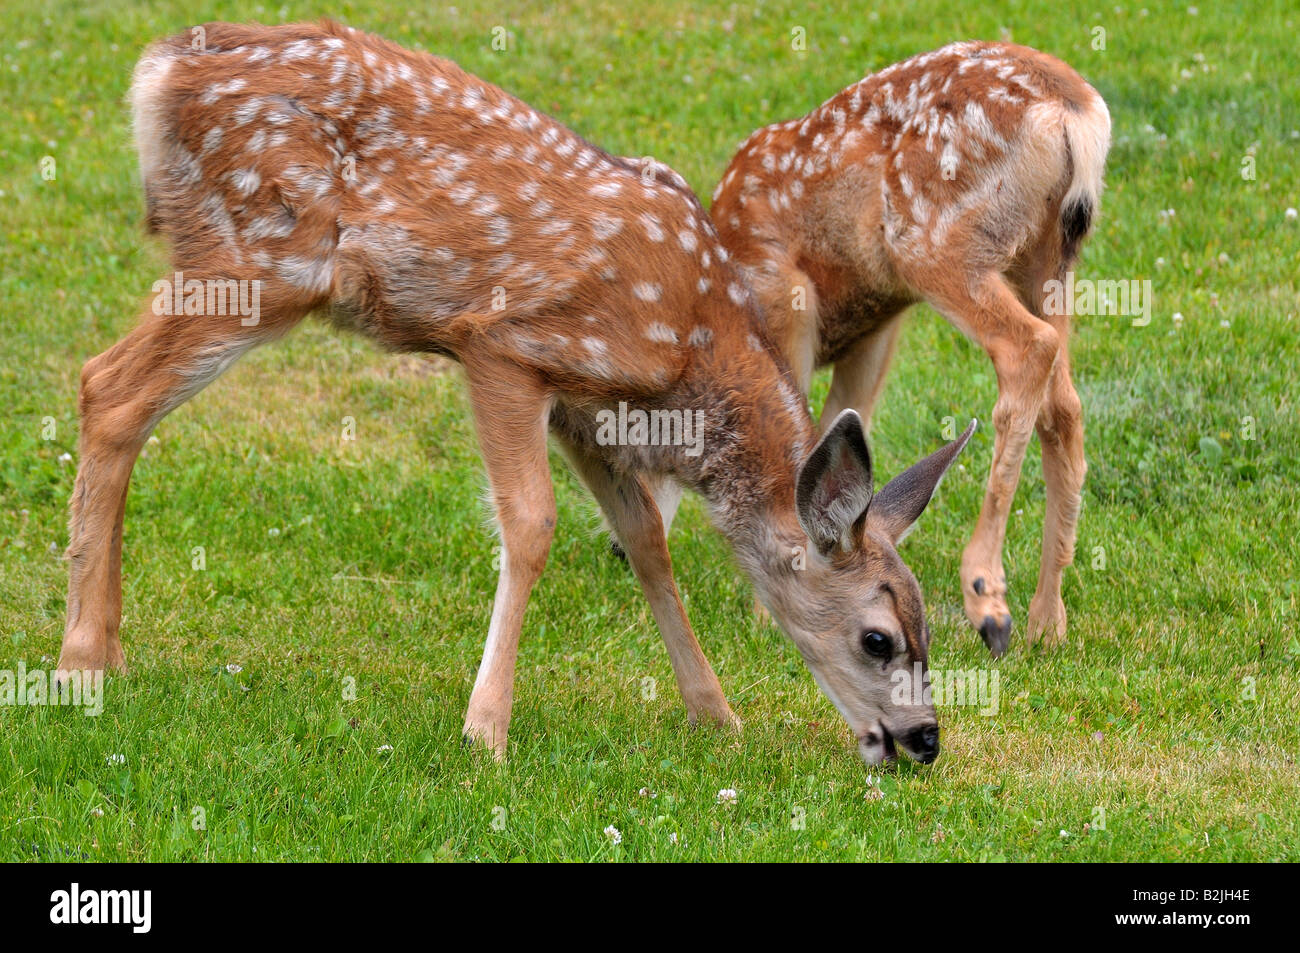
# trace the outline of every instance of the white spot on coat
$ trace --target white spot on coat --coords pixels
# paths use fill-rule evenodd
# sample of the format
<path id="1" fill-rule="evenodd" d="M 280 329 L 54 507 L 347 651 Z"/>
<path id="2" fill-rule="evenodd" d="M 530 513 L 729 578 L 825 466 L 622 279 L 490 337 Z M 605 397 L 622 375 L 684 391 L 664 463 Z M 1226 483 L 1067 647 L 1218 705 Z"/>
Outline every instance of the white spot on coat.
<path id="1" fill-rule="evenodd" d="M 644 335 L 648 340 L 660 343 L 674 344 L 678 344 L 678 336 L 676 332 L 661 322 L 654 322 L 649 325 Z"/>

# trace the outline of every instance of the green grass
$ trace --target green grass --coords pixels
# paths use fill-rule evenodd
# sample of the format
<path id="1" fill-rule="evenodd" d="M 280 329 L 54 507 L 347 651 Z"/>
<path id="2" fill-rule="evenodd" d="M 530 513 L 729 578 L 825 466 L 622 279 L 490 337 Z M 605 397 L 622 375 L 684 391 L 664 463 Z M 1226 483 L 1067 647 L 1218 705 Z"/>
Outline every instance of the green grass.
<path id="1" fill-rule="evenodd" d="M 526 622 L 507 765 L 461 749 L 459 732 L 496 585 L 478 462 L 459 375 L 307 325 L 283 344 L 257 352 L 161 425 L 137 468 L 127 511 L 123 631 L 132 674 L 110 678 L 102 717 L 56 708 L 0 708 L 0 859 L 670 859 L 1199 860 L 1300 859 L 1296 756 L 1300 732 L 1297 552 L 1300 442 L 1296 411 L 1299 224 L 1283 214 L 1300 203 L 1300 83 L 1292 44 L 1300 13 L 1282 0 L 1237 8 L 1160 4 L 1003 3 L 997 12 L 949 2 L 710 5 L 701 2 L 525 4 L 505 21 L 498 5 L 397 5 L 366 2 L 208 5 L 212 15 L 272 22 L 329 15 L 455 59 L 618 153 L 656 155 L 708 194 L 738 142 L 759 125 L 802 113 L 873 68 L 956 38 L 1008 36 L 1066 58 L 1104 93 L 1116 124 L 1102 219 L 1079 268 L 1081 277 L 1152 279 L 1156 306 L 1147 328 L 1113 316 L 1081 320 L 1072 348 L 1087 419 L 1089 472 L 1076 566 L 1065 579 L 1071 634 L 1059 649 L 1026 651 L 1019 630 L 1000 671 L 1002 710 L 942 709 L 946 753 L 930 768 L 900 764 L 870 786 L 844 726 L 783 637 L 753 620 L 749 591 L 697 504 L 689 503 L 671 538 L 687 608 L 746 730 L 739 736 L 689 728 L 654 624 L 629 572 L 609 557 L 588 500 L 556 460 L 561 527 Z M 143 44 L 190 24 L 192 5 L 55 1 L 40 14 L 15 3 L 0 10 L 0 299 L 4 307 L 0 364 L 0 668 L 48 667 L 59 651 L 66 586 L 66 505 L 74 476 L 76 383 L 80 365 L 126 332 L 165 255 L 144 237 L 123 93 Z M 887 477 L 937 444 L 944 416 L 988 418 L 996 388 L 989 362 L 928 308 L 910 321 L 873 432 L 879 474 Z M 965 669 L 989 663 L 961 614 L 957 562 L 976 515 L 992 446 L 984 428 L 903 550 L 929 600 L 936 667 Z M 1034 448 L 1014 508 L 1006 554 L 1014 613 L 1023 624 L 1035 578 L 1044 489 Z M 508 53 L 489 47 L 495 25 L 513 32 Z M 808 52 L 790 51 L 792 27 L 807 29 Z M 356 441 L 340 440 L 343 417 L 356 418 Z M 58 162 L 54 181 L 39 175 L 44 155 Z M 1239 174 L 1253 153 L 1256 179 Z"/>

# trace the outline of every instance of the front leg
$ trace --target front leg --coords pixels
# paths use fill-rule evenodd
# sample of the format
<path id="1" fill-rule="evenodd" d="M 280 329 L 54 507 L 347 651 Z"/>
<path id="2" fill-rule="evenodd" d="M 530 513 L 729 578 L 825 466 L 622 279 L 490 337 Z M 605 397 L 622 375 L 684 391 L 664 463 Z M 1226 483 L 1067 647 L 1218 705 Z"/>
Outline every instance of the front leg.
<path id="1" fill-rule="evenodd" d="M 886 318 L 867 335 L 860 339 L 845 357 L 835 363 L 829 392 L 820 417 L 820 428 L 823 432 L 844 409 L 855 409 L 866 427 L 870 426 L 874 409 L 884 385 L 885 378 L 895 350 L 904 315 L 900 312 Z"/>
<path id="2" fill-rule="evenodd" d="M 686 706 L 690 723 L 695 724 L 701 720 L 737 728 L 742 724 L 730 708 L 717 677 L 696 640 L 675 584 L 661 516 L 654 498 L 641 480 L 613 472 L 600 457 L 567 440 L 561 443 L 573 465 L 600 505 L 623 548 L 649 602 L 669 655 L 679 689 Z"/>

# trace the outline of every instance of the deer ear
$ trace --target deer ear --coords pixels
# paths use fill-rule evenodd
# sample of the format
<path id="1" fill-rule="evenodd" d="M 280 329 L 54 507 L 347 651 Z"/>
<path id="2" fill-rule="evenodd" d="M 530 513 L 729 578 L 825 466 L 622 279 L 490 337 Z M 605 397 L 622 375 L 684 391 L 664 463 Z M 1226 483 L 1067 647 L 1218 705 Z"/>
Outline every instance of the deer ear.
<path id="1" fill-rule="evenodd" d="M 885 536 L 896 544 L 908 534 L 930 501 L 942 478 L 967 443 L 977 426 L 977 421 L 973 419 L 966 430 L 955 440 L 912 466 L 889 482 L 874 498 L 866 517 L 866 527 Z"/>
<path id="2" fill-rule="evenodd" d="M 842 411 L 819 441 L 800 469 L 796 492 L 796 509 L 800 524 L 822 555 L 828 554 L 867 510 L 872 500 L 872 465 L 861 419 L 855 411 L 847 409 Z"/>

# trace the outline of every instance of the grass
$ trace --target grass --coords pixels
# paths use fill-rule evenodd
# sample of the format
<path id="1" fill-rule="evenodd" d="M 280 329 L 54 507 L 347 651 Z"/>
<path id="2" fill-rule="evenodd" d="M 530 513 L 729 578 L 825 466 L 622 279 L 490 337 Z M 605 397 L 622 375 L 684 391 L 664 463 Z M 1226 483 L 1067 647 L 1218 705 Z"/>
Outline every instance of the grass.
<path id="1" fill-rule="evenodd" d="M 609 557 L 588 500 L 556 459 L 561 527 L 525 625 L 508 764 L 460 748 L 460 723 L 486 631 L 495 577 L 467 404 L 458 373 L 307 325 L 284 344 L 256 352 L 161 425 L 137 468 L 127 509 L 123 629 L 132 674 L 109 679 L 103 716 L 50 707 L 0 707 L 0 859 L 190 860 L 645 859 L 742 860 L 1300 860 L 1296 756 L 1300 732 L 1297 539 L 1300 433 L 1296 425 L 1299 224 L 1283 214 L 1300 203 L 1300 90 L 1291 39 L 1300 13 L 1281 0 L 1252 8 L 1012 2 L 984 10 L 942 2 L 709 5 L 702 1 L 525 3 L 506 21 L 497 5 L 404 7 L 365 2 L 212 5 L 213 16 L 274 22 L 328 15 L 453 58 L 620 154 L 655 154 L 708 194 L 738 141 L 759 125 L 802 113 L 871 69 L 956 38 L 1008 36 L 1071 61 L 1108 99 L 1116 126 L 1101 224 L 1086 249 L 1080 276 L 1153 281 L 1152 323 L 1104 316 L 1081 320 L 1072 348 L 1088 426 L 1089 472 L 1076 566 L 1065 579 L 1070 635 L 1059 649 L 1027 651 L 1019 634 L 1000 663 L 1001 709 L 942 708 L 946 753 L 930 768 L 901 764 L 869 784 L 842 723 L 780 634 L 753 620 L 749 591 L 697 503 L 689 502 L 671 540 L 687 607 L 745 729 L 742 735 L 689 730 L 653 620 L 628 571 Z M 79 365 L 129 330 L 139 300 L 165 267 L 163 250 L 144 237 L 123 97 L 137 52 L 151 39 L 189 25 L 189 5 L 54 1 L 40 15 L 15 4 L 0 10 L 0 290 L 5 326 L 0 355 L 0 668 L 48 667 L 59 651 L 66 586 L 66 504 L 73 482 Z M 880 475 L 887 477 L 938 444 L 943 417 L 988 417 L 996 392 L 989 362 L 928 308 L 910 320 L 872 435 Z M 950 670 L 990 664 L 960 612 L 957 561 L 977 513 L 992 446 L 984 428 L 903 550 L 926 592 L 934 633 L 933 664 Z M 1035 578 L 1044 491 L 1035 447 L 1016 500 L 1006 553 L 1013 610 L 1022 625 Z M 510 50 L 491 50 L 496 25 L 510 30 Z M 806 29 L 807 52 L 790 50 L 793 27 Z M 344 416 L 356 420 L 356 440 L 341 440 Z M 56 178 L 41 178 L 41 157 L 55 158 Z"/>

